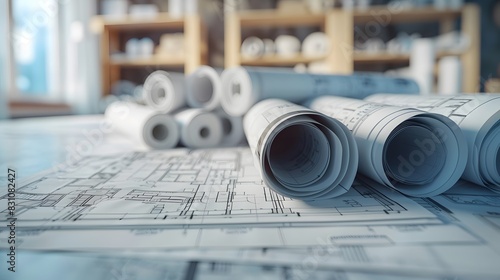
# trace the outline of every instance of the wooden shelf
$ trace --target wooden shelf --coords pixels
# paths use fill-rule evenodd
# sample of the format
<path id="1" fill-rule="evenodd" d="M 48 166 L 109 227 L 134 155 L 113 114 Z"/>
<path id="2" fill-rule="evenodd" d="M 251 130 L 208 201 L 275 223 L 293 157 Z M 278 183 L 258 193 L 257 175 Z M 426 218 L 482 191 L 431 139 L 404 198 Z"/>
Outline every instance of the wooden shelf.
<path id="1" fill-rule="evenodd" d="M 253 11 L 246 11 L 238 13 L 230 14 L 230 16 L 236 16 L 239 22 L 242 27 L 248 27 L 291 26 L 320 26 L 324 24 L 325 19 L 325 15 L 321 14 L 313 14 L 306 12 L 299 13 L 283 12 L 279 12 L 275 10 L 255 10 Z"/>
<path id="2" fill-rule="evenodd" d="M 95 16 L 91 21 L 91 28 L 94 32 L 99 33 L 103 31 L 105 27 L 112 30 L 118 29 L 123 30 L 153 29 L 162 29 L 167 26 L 170 28 L 183 28 L 184 24 L 184 18 L 175 18 L 171 17 L 166 13 L 159 13 L 156 17 L 148 18 L 140 18 L 127 16 L 116 18 L 111 18 L 103 16 Z"/>
<path id="3" fill-rule="evenodd" d="M 127 59 L 110 59 L 110 65 L 115 66 L 126 66 L 133 67 L 154 66 L 156 65 L 161 66 L 165 66 L 180 67 L 184 66 L 185 60 L 182 58 L 169 58 L 154 56 L 150 58 Z"/>
<path id="4" fill-rule="evenodd" d="M 353 10 L 353 17 L 354 23 L 365 23 L 373 21 L 380 24 L 389 24 L 409 22 L 425 22 L 440 21 L 452 18 L 457 18 L 461 16 L 462 12 L 460 9 L 456 10 L 449 9 L 439 10 L 432 7 L 427 7 L 408 9 L 391 8 L 390 6 L 372 6 L 369 10 L 363 11 Z"/>
<path id="5" fill-rule="evenodd" d="M 477 90 L 480 73 L 480 10 L 477 4 L 467 3 L 459 9 L 448 9 L 438 10 L 431 6 L 419 8 L 405 9 L 394 6 L 372 6 L 366 10 L 354 10 L 332 9 L 320 14 L 313 13 L 270 10 L 256 10 L 226 14 L 225 21 L 225 67 L 232 67 L 240 65 L 265 66 L 289 66 L 299 63 L 308 63 L 312 61 L 299 56 L 289 59 L 275 57 L 252 59 L 241 57 L 240 50 L 242 42 L 242 30 L 248 27 L 281 27 L 314 26 L 318 27 L 330 38 L 331 52 L 325 57 L 316 60 L 323 60 L 329 64 L 332 73 L 347 74 L 354 72 L 354 64 L 384 63 L 389 64 L 408 64 L 410 55 L 404 54 L 397 55 L 391 54 L 371 54 L 354 52 L 354 24 L 373 24 L 382 29 L 392 24 L 412 22 L 435 22 L 439 23 L 440 35 L 456 29 L 456 20 L 461 19 L 460 29 L 462 33 L 469 38 L 471 45 L 462 52 L 444 52 L 436 54 L 438 58 L 450 55 L 459 55 L 462 64 L 463 74 L 462 91 L 467 92 L 473 92 Z"/>
<path id="6" fill-rule="evenodd" d="M 410 54 L 398 54 L 382 53 L 384 52 L 378 53 L 373 53 L 353 52 L 353 61 L 356 63 L 384 63 L 393 64 L 408 63 L 410 59 Z M 447 56 L 458 56 L 463 54 L 463 52 L 449 51 L 443 51 L 436 54 L 437 59 Z"/>
<path id="7" fill-rule="evenodd" d="M 434 21 L 440 21 L 444 19 L 457 18 L 461 16 L 461 10 L 446 9 L 442 10 L 438 10 L 432 7 L 426 7 L 411 9 L 400 9 L 395 7 L 383 6 L 373 6 L 365 11 L 353 10 L 352 12 L 354 23 L 365 23 L 380 20 L 379 24 Z M 326 14 L 316 14 L 308 12 L 282 12 L 274 10 L 252 10 L 232 14 L 229 16 L 237 17 L 241 27 L 259 27 L 263 26 L 267 27 L 272 26 L 321 26 L 325 23 Z"/>
<path id="8" fill-rule="evenodd" d="M 170 16 L 166 13 L 159 13 L 157 16 L 149 18 L 141 18 L 126 16 L 118 18 L 112 18 L 101 16 L 96 16 L 92 19 L 90 24 L 93 31 L 101 34 L 101 55 L 102 95 L 108 95 L 113 84 L 121 79 L 121 69 L 124 67 L 136 67 L 159 66 L 182 67 L 185 73 L 189 73 L 193 71 L 201 65 L 207 64 L 208 56 L 208 45 L 207 41 L 206 30 L 201 18 L 197 15 L 191 15 L 179 18 Z M 157 55 L 147 58 L 128 59 L 125 57 L 114 57 L 110 54 L 121 52 L 124 48 L 122 39 L 120 40 L 123 35 L 123 31 L 138 30 L 165 30 L 166 33 L 172 32 L 172 29 L 180 29 L 184 34 L 185 45 L 188 46 L 185 50 L 185 55 L 181 58 L 166 57 Z"/>
<path id="9" fill-rule="evenodd" d="M 327 57 L 315 57 L 313 58 L 309 57 L 305 57 L 301 55 L 290 57 L 270 56 L 266 56 L 258 58 L 249 58 L 241 57 L 241 65 L 258 66 L 293 66 L 300 63 L 311 63 L 311 62 L 324 60 Z"/>

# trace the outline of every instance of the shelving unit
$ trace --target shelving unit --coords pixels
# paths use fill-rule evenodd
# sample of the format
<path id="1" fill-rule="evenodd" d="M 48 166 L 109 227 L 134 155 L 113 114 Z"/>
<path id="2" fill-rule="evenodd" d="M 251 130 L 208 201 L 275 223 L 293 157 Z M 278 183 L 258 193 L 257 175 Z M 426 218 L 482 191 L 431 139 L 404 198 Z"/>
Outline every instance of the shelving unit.
<path id="1" fill-rule="evenodd" d="M 307 63 L 325 58 L 308 58 L 300 55 L 293 57 L 267 56 L 255 59 L 244 58 L 240 56 L 240 47 L 242 42 L 241 35 L 241 28 L 269 27 L 278 27 L 313 26 L 323 28 L 325 24 L 326 15 L 312 15 L 308 13 L 299 13 L 279 12 L 275 10 L 258 10 L 254 11 L 246 11 L 238 13 L 232 13 L 226 14 L 225 19 L 225 68 L 239 65 L 266 66 L 292 66 L 298 63 Z"/>
<path id="2" fill-rule="evenodd" d="M 455 22 L 459 17 L 462 21 L 461 32 L 469 38 L 470 44 L 467 50 L 460 52 L 441 52 L 437 54 L 437 58 L 452 55 L 460 56 L 463 70 L 463 92 L 475 92 L 479 89 L 480 66 L 480 14 L 479 7 L 474 4 L 466 4 L 459 10 L 437 10 L 431 7 L 399 10 L 385 6 L 373 6 L 365 11 L 333 9 L 322 14 L 280 12 L 275 10 L 256 10 L 227 14 L 225 20 L 225 67 L 242 65 L 263 66 L 290 66 L 300 63 L 308 63 L 313 61 L 322 60 L 327 62 L 332 73 L 350 74 L 354 69 L 355 64 L 381 63 L 386 64 L 409 64 L 409 54 L 369 53 L 358 52 L 353 50 L 354 40 L 354 24 L 363 24 L 375 23 L 382 29 L 387 25 L 414 22 L 438 22 L 440 26 L 440 32 L 445 33 L 453 30 Z M 275 57 L 264 57 L 256 59 L 246 59 L 240 56 L 241 36 L 241 30 L 245 28 L 272 27 L 295 27 L 297 26 L 313 26 L 318 27 L 328 35 L 331 40 L 331 51 L 325 58 L 307 58 L 299 56 L 289 58 Z"/>
<path id="3" fill-rule="evenodd" d="M 94 17 L 91 23 L 91 29 L 95 32 L 101 34 L 101 49 L 102 95 L 109 94 L 111 87 L 116 81 L 120 80 L 120 72 L 123 67 L 146 67 L 150 66 L 169 67 L 183 67 L 185 73 L 189 73 L 199 66 L 207 63 L 208 48 L 206 37 L 206 31 L 199 16 L 195 15 L 187 16 L 183 18 L 172 18 L 166 13 L 161 13 L 153 18 L 141 18 L 125 17 L 117 19 L 112 19 L 101 16 Z M 168 58 L 156 55 L 146 58 L 129 59 L 123 58 L 118 59 L 111 56 L 111 53 L 116 52 L 122 49 L 120 45 L 120 36 L 125 32 L 139 30 L 171 30 L 178 29 L 184 32 L 185 43 L 184 58 Z"/>

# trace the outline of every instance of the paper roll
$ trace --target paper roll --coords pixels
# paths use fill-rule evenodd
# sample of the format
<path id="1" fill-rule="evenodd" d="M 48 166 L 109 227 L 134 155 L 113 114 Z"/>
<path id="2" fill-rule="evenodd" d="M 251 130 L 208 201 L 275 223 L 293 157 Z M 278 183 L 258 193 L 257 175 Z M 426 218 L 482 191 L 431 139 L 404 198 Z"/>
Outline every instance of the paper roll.
<path id="1" fill-rule="evenodd" d="M 270 56 L 275 54 L 276 50 L 275 42 L 272 40 L 268 38 L 264 38 L 266 39 L 262 39 L 262 40 L 264 44 L 264 55 L 268 55 Z"/>
<path id="2" fill-rule="evenodd" d="M 223 137 L 220 146 L 227 147 L 231 147 L 236 146 L 243 143 L 245 138 L 244 134 L 243 125 L 243 117 L 234 117 L 227 114 L 227 113 L 220 109 L 215 112 L 220 119 L 221 119 L 223 131 Z"/>
<path id="3" fill-rule="evenodd" d="M 157 5 L 153 4 L 131 4 L 129 10 L 129 16 L 135 19 L 145 19 L 158 16 L 159 10 L 159 9 Z"/>
<path id="4" fill-rule="evenodd" d="M 130 58 L 135 58 L 139 56 L 140 54 L 140 43 L 138 39 L 136 38 L 132 38 L 127 41 L 125 45 L 125 52 L 127 57 Z"/>
<path id="5" fill-rule="evenodd" d="M 145 103 L 149 106 L 164 113 L 169 113 L 179 108 L 183 107 L 186 103 L 184 90 L 184 74 L 168 72 L 161 70 L 157 70 L 148 76 L 143 86 L 143 98 Z"/>
<path id="6" fill-rule="evenodd" d="M 257 37 L 253 36 L 246 38 L 243 42 L 241 46 L 241 54 L 243 57 L 252 58 L 256 58 L 260 57 L 264 54 L 265 48 L 265 46 L 263 40 Z"/>
<path id="7" fill-rule="evenodd" d="M 462 178 L 500 193 L 500 95 L 473 95 L 469 94 L 450 97 L 444 96 L 409 96 L 377 94 L 366 99 L 368 100 L 381 103 L 397 105 L 410 106 L 430 112 L 445 115 L 458 124 L 465 136 L 468 146 L 469 158 L 464 172 Z"/>
<path id="8" fill-rule="evenodd" d="M 275 40 L 275 46 L 277 55 L 285 57 L 288 57 L 295 56 L 300 53 L 301 43 L 299 39 L 297 37 L 289 35 L 279 35 Z"/>
<path id="9" fill-rule="evenodd" d="M 221 142 L 223 138 L 223 127 L 221 119 L 216 115 L 203 109 L 193 108 L 189 109 L 185 109 L 175 114 L 175 119 L 180 127 L 180 142 L 185 146 L 189 148 L 209 148 L 218 146 Z"/>
<path id="10" fill-rule="evenodd" d="M 310 58 L 327 56 L 330 52 L 330 39 L 325 33 L 321 32 L 315 32 L 308 35 L 304 40 L 302 44 L 302 56 Z"/>
<path id="11" fill-rule="evenodd" d="M 228 114 L 235 116 L 242 116 L 258 101 L 269 98 L 279 98 L 296 103 L 301 103 L 312 97 L 326 95 L 332 95 L 359 98 L 364 98 L 369 95 L 382 92 L 401 93 L 419 93 L 418 85 L 413 81 L 409 79 L 389 77 L 379 74 L 330 75 L 301 73 L 297 73 L 293 71 L 273 68 L 236 67 L 227 69 L 222 73 L 222 88 L 221 105 Z"/>
<path id="12" fill-rule="evenodd" d="M 461 92 L 462 74 L 461 63 L 459 57 L 455 56 L 448 56 L 440 59 L 438 66 L 439 70 L 438 83 L 438 95 L 456 95 Z"/>
<path id="13" fill-rule="evenodd" d="M 360 159 L 359 164 L 359 172 L 380 183 L 393 188 L 407 195 L 421 197 L 427 197 L 440 194 L 452 187 L 461 177 L 467 163 L 467 145 L 463 134 L 455 123 L 442 115 L 425 112 L 417 109 L 392 106 L 347 98 L 328 96 L 322 96 L 309 102 L 308 107 L 340 121 L 352 131 L 358 145 Z"/>
<path id="14" fill-rule="evenodd" d="M 188 105 L 193 108 L 204 108 L 209 111 L 213 110 L 220 107 L 221 86 L 221 80 L 220 75 L 222 71 L 218 71 L 209 66 L 200 66 L 196 70 L 186 77 L 186 97 Z"/>
<path id="15" fill-rule="evenodd" d="M 307 65 L 303 63 L 299 63 L 294 66 L 293 70 L 298 73 L 307 73 L 308 71 L 308 67 Z"/>
<path id="16" fill-rule="evenodd" d="M 254 158 L 255 165 L 259 171 L 264 182 L 268 187 L 280 194 L 289 197 L 307 200 L 326 199 L 338 196 L 347 192 L 353 183 L 358 163 L 358 152 L 354 138 L 347 128 L 338 121 L 306 108 L 283 100 L 275 99 L 269 99 L 260 102 L 253 107 L 244 118 L 244 131 Z"/>
<path id="17" fill-rule="evenodd" d="M 174 148 L 179 141 L 180 137 L 179 127 L 175 121 L 171 116 L 159 113 L 148 107 L 129 102 L 116 102 L 107 107 L 105 113 L 105 117 L 110 126 L 116 131 L 126 136 L 137 143 L 141 143 L 154 149 L 167 149 Z"/>
<path id="18" fill-rule="evenodd" d="M 410 56 L 410 66 L 412 77 L 419 85 L 421 94 L 428 95 L 434 92 L 433 88 L 434 82 L 435 49 L 433 39 L 418 39 L 413 42 L 412 46 L 412 50 Z"/>
<path id="19" fill-rule="evenodd" d="M 149 57 L 153 55 L 154 49 L 154 43 L 152 39 L 146 37 L 139 40 L 139 56 L 144 57 Z"/>
<path id="20" fill-rule="evenodd" d="M 156 50 L 158 55 L 167 58 L 173 58 L 177 59 L 185 57 L 185 42 L 183 33 L 168 33 L 166 34 L 162 34 L 160 38 L 160 43 Z"/>
<path id="21" fill-rule="evenodd" d="M 184 7 L 185 11 L 184 11 L 186 15 L 195 15 L 199 14 L 199 4 L 200 6 L 199 0 L 184 0 Z"/>
<path id="22" fill-rule="evenodd" d="M 367 40 L 364 45 L 365 46 L 365 50 L 367 53 L 374 54 L 379 53 L 385 50 L 386 47 L 384 42 L 382 39 L 378 38 L 371 38 Z"/>
<path id="23" fill-rule="evenodd" d="M 185 11 L 184 10 L 184 0 L 168 0 L 168 13 L 170 17 L 175 18 L 179 18 L 183 16 Z"/>

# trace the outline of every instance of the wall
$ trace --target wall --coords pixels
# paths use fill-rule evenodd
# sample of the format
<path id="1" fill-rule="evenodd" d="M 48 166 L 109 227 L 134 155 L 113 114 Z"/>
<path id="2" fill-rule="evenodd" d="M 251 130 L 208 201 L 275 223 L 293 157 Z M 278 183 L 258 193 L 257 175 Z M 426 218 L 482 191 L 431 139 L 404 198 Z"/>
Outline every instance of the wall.
<path id="1" fill-rule="evenodd" d="M 0 77 L 0 120 L 8 117 L 7 95 L 8 91 L 7 89 L 9 77 L 8 72 L 9 74 L 9 61 L 8 57 L 7 52 L 9 45 L 10 40 L 4 40 L 0 42 L 0 73 L 4 73 Z M 8 24 L 7 20 L 9 17 L 7 12 L 8 10 L 8 6 L 7 1 L 0 1 L 0 34 L 8 34 L 8 30 L 7 26 Z M 8 38 L 5 35 L 4 38 Z"/>

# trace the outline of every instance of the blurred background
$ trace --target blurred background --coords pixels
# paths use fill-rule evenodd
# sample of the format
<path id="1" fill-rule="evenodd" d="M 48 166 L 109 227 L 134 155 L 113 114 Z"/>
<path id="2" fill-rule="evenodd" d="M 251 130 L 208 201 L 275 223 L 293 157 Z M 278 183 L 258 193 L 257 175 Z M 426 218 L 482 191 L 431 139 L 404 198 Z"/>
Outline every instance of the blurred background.
<path id="1" fill-rule="evenodd" d="M 17 0 L 0 0 L 0 34 L 5 34 L 0 50 L 0 118 L 14 118 L 101 113 L 112 101 L 140 93 L 140 86 L 151 72 L 161 69 L 188 73 L 205 64 L 218 68 L 244 65 L 278 67 L 289 67 L 302 72 L 349 74 L 355 71 L 371 71 L 416 78 L 422 90 L 436 94 L 455 94 L 461 92 L 499 92 L 500 62 L 500 0 L 474 1 L 436 0 L 419 1 L 351 0 L 277 0 L 271 1 L 241 0 Z"/>

